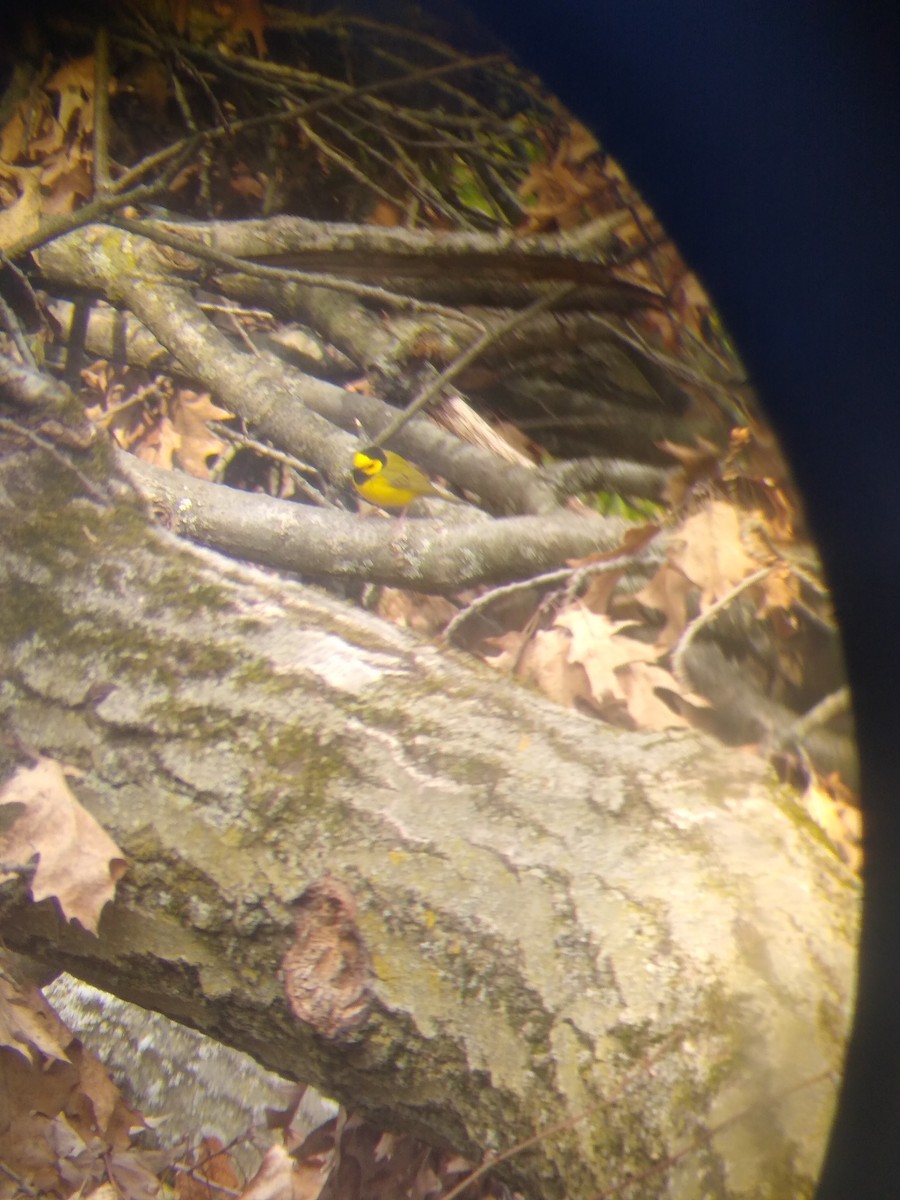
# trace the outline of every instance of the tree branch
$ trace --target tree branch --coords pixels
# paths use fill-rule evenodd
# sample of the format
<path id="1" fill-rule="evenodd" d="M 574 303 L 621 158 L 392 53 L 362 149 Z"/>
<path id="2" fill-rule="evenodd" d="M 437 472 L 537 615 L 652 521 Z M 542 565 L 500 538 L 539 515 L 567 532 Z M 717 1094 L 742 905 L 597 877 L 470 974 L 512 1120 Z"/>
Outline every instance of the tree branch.
<path id="1" fill-rule="evenodd" d="M 345 512 L 327 512 L 260 494 L 235 490 L 150 466 L 121 451 L 117 454 L 118 470 L 151 502 L 170 514 L 172 528 L 192 540 L 241 559 L 314 578 L 368 581 L 432 593 L 454 593 L 475 584 L 503 582 L 525 578 L 596 550 L 609 551 L 620 545 L 629 522 L 562 512 L 552 517 L 525 517 L 491 520 L 474 510 L 470 519 L 454 506 L 442 505 L 443 518 L 373 521 Z M 662 551 L 655 548 L 646 561 L 657 561 Z"/>

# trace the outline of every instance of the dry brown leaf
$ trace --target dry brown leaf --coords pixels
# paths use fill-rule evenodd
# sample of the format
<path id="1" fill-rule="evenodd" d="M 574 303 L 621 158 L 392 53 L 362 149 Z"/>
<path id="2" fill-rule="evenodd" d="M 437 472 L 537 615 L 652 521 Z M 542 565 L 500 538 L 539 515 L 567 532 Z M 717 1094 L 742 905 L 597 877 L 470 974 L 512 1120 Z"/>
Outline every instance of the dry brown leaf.
<path id="1" fill-rule="evenodd" d="M 774 567 L 760 583 L 763 594 L 763 599 L 756 615 L 762 619 L 776 612 L 789 612 L 800 597 L 800 581 L 788 564 L 781 564 Z"/>
<path id="2" fill-rule="evenodd" d="M 457 606 L 444 597 L 427 595 L 394 588 L 385 587 L 380 590 L 375 610 L 379 616 L 399 626 L 412 629 L 426 636 L 434 636 L 444 629 L 457 612 Z"/>
<path id="3" fill-rule="evenodd" d="M 575 164 L 581 164 L 600 149 L 599 143 L 591 131 L 577 120 L 573 119 L 569 123 L 569 128 L 567 154 L 569 161 Z"/>
<path id="4" fill-rule="evenodd" d="M 721 472 L 720 461 L 722 457 L 722 452 L 719 447 L 701 436 L 697 436 L 695 445 L 688 446 L 665 440 L 658 441 L 657 446 L 677 460 L 680 466 L 680 470 L 675 471 L 666 484 L 664 490 L 664 497 L 672 506 L 679 506 L 687 492 L 699 481 L 718 478 Z"/>
<path id="5" fill-rule="evenodd" d="M 672 540 L 668 554 L 669 561 L 683 572 L 701 591 L 700 607 L 702 611 L 732 591 L 737 584 L 759 566 L 746 554 L 741 539 L 739 515 L 733 506 L 718 500 L 710 500 L 684 521 Z"/>
<path id="6" fill-rule="evenodd" d="M 649 308 L 640 314 L 639 323 L 643 330 L 647 334 L 665 350 L 670 353 L 677 353 L 680 345 L 678 330 L 668 311 L 655 311 Z M 672 487 L 670 482 L 664 492 L 664 498 L 676 505 L 680 503 L 686 489 L 682 487 Z M 641 244 L 647 242 L 642 230 L 637 230 L 638 236 L 635 240 Z M 648 280 L 652 277 L 649 269 L 638 273 Z M 635 263 L 630 266 L 630 271 L 635 271 L 639 264 Z"/>
<path id="7" fill-rule="evenodd" d="M 28 146 L 28 156 L 30 160 L 40 163 L 43 167 L 46 156 L 54 155 L 64 151 L 65 145 L 65 131 L 58 121 L 51 114 L 42 124 L 40 134 L 32 138 Z"/>
<path id="8" fill-rule="evenodd" d="M 28 128 L 25 121 L 26 105 L 23 101 L 17 107 L 12 116 L 0 132 L 0 162 L 7 164 L 15 163 L 23 153 L 27 142 Z"/>
<path id="9" fill-rule="evenodd" d="M 331 1158 L 320 1161 L 314 1160 L 305 1161 L 295 1166 L 295 1172 L 292 1182 L 293 1191 L 292 1200 L 317 1200 L 328 1178 L 331 1166 Z"/>
<path id="10" fill-rule="evenodd" d="M 210 1136 L 203 1138 L 189 1156 L 190 1172 L 184 1171 L 177 1174 L 175 1188 L 178 1200 L 210 1200 L 220 1189 L 223 1194 L 237 1194 L 240 1187 L 240 1181 L 230 1156 L 218 1138 Z"/>
<path id="11" fill-rule="evenodd" d="M 642 604 L 662 611 L 667 621 L 654 643 L 660 654 L 676 645 L 687 625 L 687 598 L 695 586 L 682 572 L 666 562 L 658 570 L 648 584 L 635 595 L 635 599 Z"/>
<path id="12" fill-rule="evenodd" d="M 52 162 L 49 166 L 50 179 L 46 167 L 42 174 L 41 181 L 44 192 L 42 203 L 42 214 L 47 215 L 67 214 L 74 211 L 80 202 L 90 197 L 93 193 L 93 183 L 91 171 L 83 162 L 66 163 Z"/>
<path id="13" fill-rule="evenodd" d="M 381 198 L 378 198 L 365 218 L 365 223 L 385 227 L 395 227 L 400 225 L 404 218 L 404 213 L 398 206 Z"/>
<path id="14" fill-rule="evenodd" d="M 175 175 L 169 187 L 170 192 L 176 194 L 184 189 L 200 172 L 200 168 L 197 162 L 189 162 Z"/>
<path id="15" fill-rule="evenodd" d="M 656 688 L 662 687 L 674 692 L 678 690 L 678 684 L 670 672 L 653 663 L 637 661 L 617 670 L 617 676 L 624 694 L 628 711 L 639 729 L 658 731 L 673 728 L 687 728 L 691 725 L 684 717 L 670 708 L 656 693 Z"/>
<path id="16" fill-rule="evenodd" d="M 266 57 L 267 50 L 264 33 L 265 21 L 261 0 L 230 0 L 230 6 L 232 14 L 229 24 L 228 40 L 235 43 L 245 31 L 251 34 L 257 54 L 261 59 Z"/>
<path id="17" fill-rule="evenodd" d="M 22 810 L 0 837 L 0 856 L 6 863 L 28 865 L 37 854 L 38 862 L 31 889 L 35 903 L 52 896 L 57 898 L 67 920 L 77 919 L 87 929 L 96 934 L 101 910 L 113 897 L 116 883 L 126 869 L 126 861 L 115 843 L 79 803 L 71 791 L 59 764 L 49 758 L 39 758 L 33 767 L 20 767 L 0 790 L 0 805 L 13 804 L 22 806 Z"/>
<path id="18" fill-rule="evenodd" d="M 117 1109 L 122 1103 L 120 1092 L 99 1060 L 76 1043 L 72 1048 L 70 1056 L 79 1073 L 79 1090 L 87 1103 L 88 1129 L 94 1129 L 106 1135 L 109 1130 L 110 1124 Z M 123 1145 L 128 1141 L 127 1136 Z"/>
<path id="19" fill-rule="evenodd" d="M 162 123 L 169 97 L 170 83 L 165 64 L 157 59 L 145 58 L 134 64 L 120 80 L 120 89 L 133 93 L 139 100 L 143 109 L 149 113 L 151 119 Z"/>
<path id="20" fill-rule="evenodd" d="M 567 565 L 574 568 L 580 568 L 597 564 L 611 564 L 624 556 L 637 555 L 658 533 L 660 527 L 653 523 L 627 530 L 618 546 L 608 551 L 598 551 L 584 557 L 567 560 Z M 592 612 L 598 614 L 606 612 L 613 593 L 623 572 L 611 569 L 592 575 L 581 596 L 582 604 Z"/>
<path id="21" fill-rule="evenodd" d="M 301 1177 L 305 1189 L 301 1191 L 301 1178 L 296 1175 L 294 1161 L 284 1148 L 276 1143 L 266 1151 L 259 1169 L 246 1188 L 240 1194 L 240 1200 L 316 1200 L 325 1181 L 324 1176 L 316 1187 L 314 1172 Z"/>
<path id="22" fill-rule="evenodd" d="M 181 449 L 182 439 L 172 422 L 167 416 L 162 416 L 145 432 L 140 432 L 131 445 L 135 454 L 141 460 L 169 470 L 173 469 L 175 453 Z"/>
<path id="23" fill-rule="evenodd" d="M 653 660 L 656 656 L 655 648 L 632 638 L 615 636 L 630 623 L 612 621 L 604 615 L 592 613 L 579 603 L 557 616 L 555 628 L 569 630 L 571 637 L 567 658 L 568 662 L 581 664 L 587 676 L 594 699 L 601 703 L 608 698 L 626 699 L 616 670 L 629 663 Z"/>
<path id="24" fill-rule="evenodd" d="M 534 232 L 554 226 L 563 229 L 579 226 L 586 219 L 621 207 L 621 202 L 613 179 L 606 168 L 594 156 L 599 147 L 592 133 L 575 121 L 569 123 L 569 131 L 549 158 L 532 164 L 528 174 L 518 187 L 518 194 L 524 198 L 533 197 L 535 202 L 523 207 L 523 232 Z"/>
<path id="25" fill-rule="evenodd" d="M 619 545 L 608 551 L 597 551 L 580 558 L 572 558 L 565 561 L 569 567 L 577 568 L 602 563 L 610 563 L 624 556 L 631 556 L 640 552 L 659 532 L 661 526 L 654 524 L 648 524 L 634 527 L 626 531 Z"/>
<path id="26" fill-rule="evenodd" d="M 726 462 L 726 478 L 745 478 L 783 483 L 791 477 L 779 443 L 773 431 L 750 419 L 747 424 L 731 429 L 729 437 L 729 450 Z"/>
<path id="27" fill-rule="evenodd" d="M 69 1032 L 33 984 L 17 988 L 8 977 L 0 979 L 1 994 L 15 1012 L 34 1014 L 26 1036 L 32 1041 L 30 1058 L 7 1047 L 0 1048 L 0 1162 L 14 1171 L 34 1195 L 61 1196 L 98 1193 L 89 1188 L 105 1176 L 114 1186 L 118 1200 L 151 1200 L 159 1191 L 158 1180 L 129 1147 L 131 1129 L 141 1124 L 140 1118 L 127 1107 L 101 1064 Z M 39 1045 L 32 1035 L 34 1022 L 45 1034 Z M 58 1050 L 65 1045 L 67 1057 L 61 1058 Z"/>
<path id="28" fill-rule="evenodd" d="M 56 1189 L 59 1179 L 57 1154 L 50 1138 L 50 1132 L 56 1120 L 47 1117 L 38 1111 L 28 1112 L 20 1111 L 0 1128 L 0 1162 L 31 1190 L 31 1195 L 44 1196 L 55 1196 L 59 1194 Z M 0 1050 L 0 1085 L 7 1086 L 3 1070 L 3 1058 L 7 1052 Z M 4 1195 L 13 1197 L 23 1194 L 19 1190 L 5 1192 Z"/>
<path id="29" fill-rule="evenodd" d="M 2 206 L 0 213 L 0 251 L 5 250 L 15 242 L 36 232 L 39 225 L 41 204 L 40 187 L 40 167 L 22 168 L 0 163 L 0 202 Z"/>
<path id="30" fill-rule="evenodd" d="M 748 508 L 747 496 L 752 497 L 754 507 L 759 509 L 760 522 L 764 524 L 766 537 L 770 543 L 790 544 L 796 540 L 796 529 L 805 523 L 791 475 L 774 433 L 751 420 L 747 426 L 733 429 L 730 435 L 730 447 L 723 469 L 723 478 L 740 489 L 743 505 Z"/>
<path id="31" fill-rule="evenodd" d="M 536 633 L 523 652 L 518 671 L 519 677 L 528 682 L 532 682 L 549 698 L 566 707 L 575 707 L 579 704 L 592 705 L 593 698 L 590 685 L 584 669 L 580 664 L 569 661 L 568 655 L 571 639 L 568 633 L 560 628 Z"/>
<path id="32" fill-rule="evenodd" d="M 673 308 L 678 314 L 682 325 L 701 337 L 705 321 L 708 317 L 712 307 L 709 297 L 699 280 L 693 273 L 685 271 L 677 285 L 669 290 Z"/>
<path id="33" fill-rule="evenodd" d="M 71 1041 L 71 1035 L 52 1013 L 48 1015 L 48 1008 L 36 986 L 31 984 L 21 987 L 14 986 L 10 980 L 0 974 L 0 1045 L 16 1050 L 31 1062 L 36 1062 L 39 1055 L 48 1060 L 68 1061 L 67 1047 Z"/>
<path id="34" fill-rule="evenodd" d="M 800 800 L 806 810 L 838 850 L 841 856 L 851 869 L 858 872 L 862 864 L 862 817 L 859 808 L 847 801 L 848 791 L 835 777 L 823 780 L 813 776 Z"/>
<path id="35" fill-rule="evenodd" d="M 605 614 L 618 583 L 623 574 L 623 570 L 609 570 L 591 575 L 588 583 L 581 596 L 581 602 L 592 614 Z"/>
<path id="36" fill-rule="evenodd" d="M 84 1200 L 120 1200 L 120 1194 L 113 1185 L 108 1182 L 93 1190 L 85 1194 Z"/>
<path id="37" fill-rule="evenodd" d="M 93 119 L 94 61 L 93 54 L 79 59 L 71 60 L 62 66 L 45 85 L 45 91 L 56 91 L 59 95 L 58 121 L 65 137 L 70 133 L 70 125 L 74 121 L 78 120 L 80 131 L 86 134 L 93 130 Z"/>
<path id="38" fill-rule="evenodd" d="M 162 1191 L 159 1181 L 143 1162 L 140 1152 L 117 1149 L 110 1152 L 102 1152 L 102 1162 L 108 1174 L 117 1200 L 155 1200 Z M 209 1189 L 203 1200 L 207 1200 L 210 1194 Z"/>
<path id="39" fill-rule="evenodd" d="M 229 184 L 229 188 L 244 199 L 261 200 L 265 194 L 266 177 L 262 173 L 254 172 L 245 162 L 240 162 L 233 165 Z"/>
<path id="40" fill-rule="evenodd" d="M 503 634 L 484 639 L 484 645 L 488 647 L 497 647 L 500 653 L 485 656 L 483 661 L 488 665 L 501 672 L 511 672 L 517 665 L 523 652 L 523 647 L 528 635 L 520 631 L 510 630 Z"/>
<path id="41" fill-rule="evenodd" d="M 210 432 L 207 424 L 211 419 L 220 421 L 230 419 L 232 414 L 214 404 L 209 393 L 196 393 L 186 389 L 179 389 L 171 403 L 172 422 L 179 439 L 176 452 L 179 463 L 188 473 L 198 478 L 207 479 L 211 475 L 207 459 L 220 453 L 224 446 L 223 442 Z"/>
<path id="42" fill-rule="evenodd" d="M 386 1131 L 382 1131 L 381 1135 L 373 1150 L 373 1157 L 376 1162 L 389 1158 L 393 1155 L 402 1136 L 398 1134 Z"/>

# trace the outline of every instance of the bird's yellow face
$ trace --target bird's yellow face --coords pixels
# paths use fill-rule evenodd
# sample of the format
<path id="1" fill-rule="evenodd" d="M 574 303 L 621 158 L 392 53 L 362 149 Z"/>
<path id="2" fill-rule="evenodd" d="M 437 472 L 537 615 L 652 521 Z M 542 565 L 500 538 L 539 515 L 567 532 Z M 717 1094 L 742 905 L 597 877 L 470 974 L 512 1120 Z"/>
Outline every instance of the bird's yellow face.
<path id="1" fill-rule="evenodd" d="M 385 457 L 383 453 L 377 453 L 371 447 L 369 451 L 357 451 L 353 457 L 353 473 L 355 483 L 360 475 L 368 479 L 372 478 L 383 470 L 385 465 Z"/>

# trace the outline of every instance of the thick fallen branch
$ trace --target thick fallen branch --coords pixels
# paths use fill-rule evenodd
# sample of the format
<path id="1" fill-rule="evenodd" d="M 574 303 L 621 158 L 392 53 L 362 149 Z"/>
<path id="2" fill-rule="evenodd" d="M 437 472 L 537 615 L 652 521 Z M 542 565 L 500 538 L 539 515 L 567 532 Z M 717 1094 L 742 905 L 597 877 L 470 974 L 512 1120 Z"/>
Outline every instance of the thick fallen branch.
<path id="1" fill-rule="evenodd" d="M 357 438 L 344 431 L 361 423 L 369 438 L 383 428 L 391 411 L 376 398 L 361 396 L 288 367 L 268 356 L 254 356 L 237 350 L 211 322 L 177 279 L 177 273 L 152 242 L 101 226 L 95 226 L 58 240 L 41 251 L 41 268 L 51 280 L 98 290 L 110 301 L 130 309 L 179 362 L 184 370 L 209 388 L 220 402 L 253 426 L 259 436 L 317 466 L 334 484 L 346 483 Z M 496 458 L 485 451 L 458 442 L 424 419 L 411 422 L 396 440 L 396 449 L 480 496 L 497 512 L 547 512 L 559 506 L 554 491 L 533 472 L 506 463 L 499 469 Z"/>
<path id="2" fill-rule="evenodd" d="M 857 887 L 760 762 L 693 736 L 624 735 L 573 714 L 318 593 L 187 547 L 124 504 L 101 507 L 79 496 L 77 478 L 32 449 L 9 458 L 0 468 L 0 707 L 9 737 L 0 746 L 1 765 L 11 766 L 17 743 L 71 763 L 84 772 L 71 786 L 123 848 L 131 864 L 96 938 L 62 921 L 52 901 L 31 905 L 18 878 L 0 888 L 6 942 L 251 1052 L 264 1064 L 304 1078 L 382 1122 L 458 1148 L 472 1157 L 505 1149 L 546 1126 L 571 1121 L 500 1167 L 528 1196 L 659 1195 L 696 1195 L 695 1181 L 713 1179 L 722 1198 L 810 1194 L 824 1146 L 839 1068 L 853 991 Z M 353 998 L 340 994 L 340 976 L 320 980 L 311 946 L 337 928 L 359 967 Z M 279 966 L 292 945 L 293 1001 L 287 1000 Z"/>
<path id="3" fill-rule="evenodd" d="M 121 451 L 115 456 L 119 469 L 151 503 L 164 511 L 170 528 L 197 542 L 241 559 L 314 578 L 368 581 L 432 593 L 454 593 L 474 584 L 506 582 L 530 577 L 574 558 L 619 547 L 630 523 L 622 519 L 562 512 L 546 517 L 520 517 L 492 520 L 475 509 L 468 520 L 463 509 L 444 503 L 438 505 L 445 514 L 441 519 L 363 520 L 358 515 L 340 511 L 324 511 L 258 494 L 239 491 L 150 466 Z M 661 560 L 662 548 L 654 546 L 647 556 L 648 568 Z"/>

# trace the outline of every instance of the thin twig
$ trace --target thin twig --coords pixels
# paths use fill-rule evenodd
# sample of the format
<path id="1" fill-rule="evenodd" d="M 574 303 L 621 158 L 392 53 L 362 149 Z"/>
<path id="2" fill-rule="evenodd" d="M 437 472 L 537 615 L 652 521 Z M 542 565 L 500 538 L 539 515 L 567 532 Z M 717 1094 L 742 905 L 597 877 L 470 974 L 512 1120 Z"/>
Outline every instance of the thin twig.
<path id="1" fill-rule="evenodd" d="M 110 182 L 109 145 L 110 119 L 109 114 L 109 33 L 107 25 L 103 24 L 98 27 L 95 38 L 94 57 L 94 116 L 93 139 L 93 180 L 95 197 L 100 197 L 108 191 Z"/>
<path id="2" fill-rule="evenodd" d="M 199 167 L 199 199 L 207 212 L 212 212 L 212 183 L 211 179 L 212 153 L 210 144 L 203 144 L 198 151 Z M 174 95 L 186 127 L 192 133 L 199 133 L 199 126 L 193 114 L 187 95 L 177 72 L 170 66 L 168 73 Z M 206 93 L 208 98 L 214 107 L 222 124 L 227 125 L 227 117 L 221 109 L 207 82 L 201 77 L 192 64 L 184 63 L 185 67 L 197 77 L 196 81 Z"/>
<path id="3" fill-rule="evenodd" d="M 0 319 L 13 342 L 24 363 L 34 371 L 39 370 L 30 346 L 15 312 L 2 296 L 0 296 Z"/>
<path id="4" fill-rule="evenodd" d="M 687 652 L 697 633 L 708 624 L 740 594 L 763 579 L 776 568 L 771 565 L 759 569 L 743 579 L 690 623 L 682 634 L 672 653 L 671 660 L 672 673 L 681 687 L 687 691 L 691 691 L 691 685 L 684 667 Z"/>
<path id="5" fill-rule="evenodd" d="M 781 747 L 792 742 L 802 742 L 812 731 L 829 723 L 833 718 L 850 710 L 851 706 L 851 695 L 849 686 L 844 685 L 825 697 L 795 721 L 779 739 L 777 744 Z"/>
<path id="6" fill-rule="evenodd" d="M 378 195 L 387 203 L 398 208 L 402 208 L 402 201 L 390 193 L 378 183 L 366 175 L 351 159 L 314 131 L 307 120 L 298 120 L 298 124 L 310 142 L 320 150 L 322 154 L 336 163 L 362 186 Z M 365 147 L 366 152 L 396 170 L 396 166 L 388 161 L 386 157 L 380 154 L 372 147 Z M 361 145 L 361 140 L 355 137 L 348 129 L 340 127 L 337 122 L 332 122 L 340 129 L 342 134 Z M 323 122 L 333 123 L 326 117 L 322 117 Z"/>
<path id="7" fill-rule="evenodd" d="M 125 399 L 105 410 L 94 419 L 94 423 L 102 428 L 107 428 L 117 416 L 129 409 L 153 399 L 164 399 L 159 384 L 159 376 L 150 383 L 142 386 Z"/>
<path id="8" fill-rule="evenodd" d="M 220 127 L 189 136 L 149 156 L 125 173 L 119 183 L 141 177 L 151 170 L 168 162 L 173 156 L 192 153 L 204 141 L 216 140 L 270 125 L 290 122 L 300 118 L 308 119 L 323 109 L 343 104 L 351 100 L 395 87 L 403 87 L 458 70 L 470 69 L 505 61 L 504 55 L 492 54 L 468 58 L 415 72 L 405 76 L 379 81 L 337 94 L 331 93 L 296 106 L 290 106 L 280 112 L 270 113 L 233 122 L 227 129 Z M 191 48 L 185 46 L 185 53 Z"/>
<path id="9" fill-rule="evenodd" d="M 580 567 L 562 568 L 512 583 L 492 588 L 473 600 L 453 617 L 441 634 L 441 640 L 449 643 L 458 630 L 469 618 L 497 601 L 525 591 L 552 586 L 558 583 L 568 583 L 567 592 L 570 596 L 576 593 L 584 581 L 594 575 L 608 573 L 645 562 L 643 555 L 623 554 L 617 558 Z"/>
<path id="10" fill-rule="evenodd" d="M 435 213 L 471 232 L 475 228 L 465 215 L 448 203 L 438 188 L 427 179 L 401 144 L 390 135 L 384 134 L 389 146 L 405 169 L 405 174 L 401 172 L 409 187 L 415 191 L 422 203 L 428 206 Z"/>
<path id="11" fill-rule="evenodd" d="M 20 1190 L 22 1194 L 31 1197 L 37 1197 L 40 1193 L 33 1189 L 18 1175 L 9 1167 L 0 1160 L 0 1169 L 16 1186 Z"/>
<path id="12" fill-rule="evenodd" d="M 223 438 L 236 448 L 246 448 L 296 472 L 295 483 L 303 494 L 313 503 L 322 507 L 335 508 L 322 494 L 305 480 L 302 473 L 318 473 L 316 468 L 289 454 L 274 448 L 245 434 L 213 421 L 209 426 L 216 436 Z"/>
<path id="13" fill-rule="evenodd" d="M 577 289 L 579 285 L 574 282 L 568 282 L 555 287 L 523 309 L 488 329 L 417 395 L 406 408 L 393 419 L 378 435 L 376 445 L 385 443 L 392 437 L 436 395 L 451 381 L 483 353 L 485 349 Z"/>
<path id="14" fill-rule="evenodd" d="M 228 322 L 249 353 L 255 357 L 261 357 L 261 352 L 253 341 L 240 321 L 236 313 L 232 312 L 228 314 Z"/>

